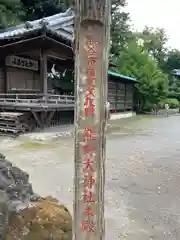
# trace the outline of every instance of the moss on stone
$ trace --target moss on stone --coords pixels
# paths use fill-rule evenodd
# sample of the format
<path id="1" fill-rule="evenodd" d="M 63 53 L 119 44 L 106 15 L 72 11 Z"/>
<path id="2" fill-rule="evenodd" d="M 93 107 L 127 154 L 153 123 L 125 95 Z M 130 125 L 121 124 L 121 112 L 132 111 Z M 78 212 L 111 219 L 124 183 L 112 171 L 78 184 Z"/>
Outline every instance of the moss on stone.
<path id="1" fill-rule="evenodd" d="M 5 236 L 4 240 L 46 240 L 50 239 L 59 240 L 72 240 L 72 218 L 67 208 L 63 205 L 59 204 L 57 200 L 50 197 L 43 199 L 36 202 L 34 202 L 32 206 L 28 208 L 22 210 L 18 213 L 12 213 L 9 217 L 9 222 L 7 230 Z"/>

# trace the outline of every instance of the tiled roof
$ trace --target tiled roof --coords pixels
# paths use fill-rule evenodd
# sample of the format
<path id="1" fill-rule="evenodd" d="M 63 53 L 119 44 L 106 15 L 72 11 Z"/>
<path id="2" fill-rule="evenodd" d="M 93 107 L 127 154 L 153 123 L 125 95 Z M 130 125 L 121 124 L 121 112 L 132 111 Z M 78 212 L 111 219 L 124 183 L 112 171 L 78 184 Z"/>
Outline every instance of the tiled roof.
<path id="1" fill-rule="evenodd" d="M 73 39 L 73 32 L 74 18 L 74 14 L 72 10 L 68 9 L 66 12 L 57 14 L 49 17 L 45 17 L 45 18 L 33 21 L 29 21 L 19 25 L 18 26 L 9 28 L 2 32 L 0 32 L 0 40 L 19 38 L 25 34 L 30 34 L 37 31 L 42 29 L 45 25 L 46 26 L 46 30 L 57 35 L 58 36 L 64 38 L 65 40 L 72 41 Z"/>

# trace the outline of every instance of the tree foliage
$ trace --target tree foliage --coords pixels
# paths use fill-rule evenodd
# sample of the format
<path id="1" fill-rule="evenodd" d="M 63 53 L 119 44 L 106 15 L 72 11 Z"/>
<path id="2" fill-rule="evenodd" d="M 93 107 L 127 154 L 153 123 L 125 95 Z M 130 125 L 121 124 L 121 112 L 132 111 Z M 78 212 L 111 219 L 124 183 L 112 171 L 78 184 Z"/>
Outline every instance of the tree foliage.
<path id="1" fill-rule="evenodd" d="M 166 47 L 168 38 L 164 29 L 158 28 L 145 27 L 142 32 L 132 32 L 130 26 L 130 15 L 124 10 L 127 4 L 127 0 L 113 0 L 111 12 L 112 19 L 111 30 L 111 44 L 110 65 L 112 70 L 118 71 L 124 74 L 136 77 L 138 81 L 136 94 L 136 98 L 142 108 L 147 105 L 156 103 L 165 97 L 167 93 L 167 82 L 169 90 L 168 88 L 169 95 L 177 97 L 180 96 L 180 82 L 179 77 L 173 75 L 172 69 L 180 69 L 180 52 L 177 50 L 168 51 Z M 33 20 L 45 17 L 64 11 L 73 5 L 74 0 L 0 0 L 0 29 L 10 26 L 15 25 L 22 21 Z M 143 45 L 139 46 L 137 45 L 139 39 L 143 41 Z"/>
<path id="2" fill-rule="evenodd" d="M 0 0 L 0 29 L 3 29 L 10 26 L 18 24 L 20 21 L 20 16 L 22 16 L 23 12 L 23 10 L 21 10 L 21 5 L 20 0 Z"/>
<path id="3" fill-rule="evenodd" d="M 180 72 L 180 51 L 176 49 L 175 49 L 168 51 L 167 57 L 164 63 L 164 71 L 168 74 L 169 80 L 169 97 L 172 97 L 180 99 L 180 77 L 178 73 Z"/>
<path id="4" fill-rule="evenodd" d="M 112 40 L 111 49 L 111 53 L 113 56 L 114 57 L 118 57 L 120 52 L 126 44 L 131 33 L 130 29 L 129 20 L 130 19 L 129 14 L 123 11 L 123 9 L 126 5 L 126 0 L 115 0 L 112 2 L 111 15 L 111 19 L 112 17 L 111 24 L 111 42 Z"/>
<path id="5" fill-rule="evenodd" d="M 136 85 L 136 92 L 135 97 L 139 107 L 141 111 L 148 106 L 153 106 L 151 105 L 156 104 L 166 97 L 167 93 L 167 77 L 158 67 L 158 65 L 154 59 L 149 55 L 147 51 L 145 51 L 140 47 L 138 47 L 135 41 L 132 41 L 125 50 L 121 54 L 118 61 L 117 65 L 121 73 L 127 75 L 134 77 L 139 81 Z"/>
<path id="6" fill-rule="evenodd" d="M 168 73 L 173 73 L 171 72 L 175 69 L 180 69 L 180 51 L 176 49 L 172 49 L 174 50 L 170 50 L 167 55 L 167 58 L 165 62 L 165 68 Z"/>
<path id="7" fill-rule="evenodd" d="M 163 68 L 166 55 L 167 51 L 166 45 L 168 38 L 166 32 L 163 28 L 157 28 L 147 27 L 147 26 L 142 30 L 144 31 L 135 33 L 136 37 L 142 39 L 144 48 L 147 50 L 148 54 L 154 57 L 157 61 L 160 68 Z"/>
<path id="8" fill-rule="evenodd" d="M 50 16 L 57 13 L 65 11 L 68 8 L 73 5 L 73 0 L 21 0 L 22 5 L 25 12 L 24 20 L 33 20 L 45 17 Z"/>

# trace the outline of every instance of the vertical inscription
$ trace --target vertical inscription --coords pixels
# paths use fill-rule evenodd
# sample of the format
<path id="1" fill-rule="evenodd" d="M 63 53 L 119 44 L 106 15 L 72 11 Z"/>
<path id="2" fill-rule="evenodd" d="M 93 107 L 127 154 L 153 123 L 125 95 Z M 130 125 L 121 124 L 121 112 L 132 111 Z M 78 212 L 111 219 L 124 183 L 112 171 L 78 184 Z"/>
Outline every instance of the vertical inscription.
<path id="1" fill-rule="evenodd" d="M 96 193 L 97 189 L 96 178 L 97 174 L 96 169 L 97 145 L 96 143 L 97 139 L 97 135 L 94 124 L 95 124 L 94 118 L 96 117 L 97 107 L 95 103 L 96 93 L 96 72 L 97 52 L 97 48 L 100 43 L 91 39 L 92 36 L 88 34 L 85 38 L 85 44 L 84 48 L 87 65 L 87 83 L 84 89 L 85 93 L 84 102 L 84 110 L 83 115 L 84 123 L 84 127 L 82 130 L 82 134 L 83 140 L 82 144 L 83 160 L 83 192 L 82 197 L 84 205 L 83 208 L 84 215 L 81 224 L 81 228 L 82 232 L 87 232 L 85 233 L 92 232 L 91 236 L 96 233 L 97 223 L 96 213 L 95 209 L 97 204 L 97 200 Z"/>

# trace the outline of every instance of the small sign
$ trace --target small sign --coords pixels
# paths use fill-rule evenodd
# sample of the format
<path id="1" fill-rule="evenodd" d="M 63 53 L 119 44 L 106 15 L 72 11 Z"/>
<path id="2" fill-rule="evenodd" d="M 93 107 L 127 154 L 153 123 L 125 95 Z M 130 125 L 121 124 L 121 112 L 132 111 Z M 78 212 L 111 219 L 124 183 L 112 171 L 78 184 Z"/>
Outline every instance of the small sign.
<path id="1" fill-rule="evenodd" d="M 10 66 L 13 67 L 26 69 L 34 71 L 38 71 L 38 61 L 37 61 L 30 59 L 17 56 L 7 56 L 6 59 L 6 66 Z"/>

